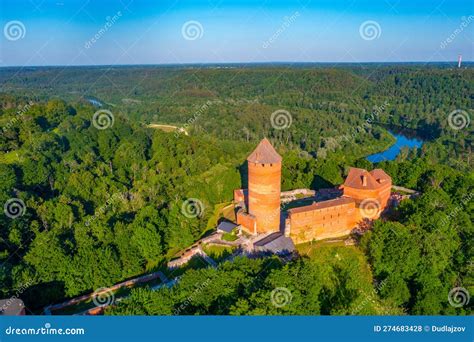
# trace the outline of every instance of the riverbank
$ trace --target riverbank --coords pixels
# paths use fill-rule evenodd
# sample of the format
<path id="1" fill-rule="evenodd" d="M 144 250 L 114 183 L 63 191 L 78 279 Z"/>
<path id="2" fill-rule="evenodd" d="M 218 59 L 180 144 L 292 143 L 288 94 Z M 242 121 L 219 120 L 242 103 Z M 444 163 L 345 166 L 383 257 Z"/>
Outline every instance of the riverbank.
<path id="1" fill-rule="evenodd" d="M 394 142 L 384 150 L 380 152 L 373 154 L 367 156 L 366 159 L 373 163 L 377 163 L 382 161 L 386 161 L 395 160 L 400 153 L 403 148 L 407 147 L 411 149 L 416 147 L 420 149 L 424 142 L 421 138 L 412 134 L 409 135 L 401 130 L 395 132 L 396 129 L 386 130 L 394 138 Z"/>

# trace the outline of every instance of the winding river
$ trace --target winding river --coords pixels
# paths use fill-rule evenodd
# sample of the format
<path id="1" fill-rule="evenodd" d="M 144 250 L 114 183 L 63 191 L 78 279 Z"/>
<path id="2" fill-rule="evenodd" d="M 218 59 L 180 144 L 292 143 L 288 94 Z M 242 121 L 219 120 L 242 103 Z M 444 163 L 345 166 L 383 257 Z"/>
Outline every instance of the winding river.
<path id="1" fill-rule="evenodd" d="M 423 145 L 423 141 L 421 138 L 417 137 L 412 134 L 407 134 L 403 132 L 399 132 L 395 133 L 392 131 L 388 131 L 396 138 L 396 142 L 386 150 L 378 153 L 367 156 L 366 159 L 371 162 L 375 163 L 388 160 L 388 161 L 393 160 L 398 156 L 400 152 L 403 147 L 413 148 L 415 147 L 419 148 Z"/>
<path id="2" fill-rule="evenodd" d="M 396 138 L 396 142 L 384 151 L 374 154 L 367 156 L 366 159 L 372 163 L 376 163 L 384 161 L 389 161 L 393 160 L 398 156 L 400 152 L 403 147 L 413 148 L 415 147 L 419 148 L 424 144 L 423 140 L 412 132 L 403 131 L 399 131 L 395 133 L 394 130 L 389 130 L 389 133 Z M 92 98 L 86 98 L 90 103 L 96 107 L 102 107 L 103 105 L 99 100 Z"/>

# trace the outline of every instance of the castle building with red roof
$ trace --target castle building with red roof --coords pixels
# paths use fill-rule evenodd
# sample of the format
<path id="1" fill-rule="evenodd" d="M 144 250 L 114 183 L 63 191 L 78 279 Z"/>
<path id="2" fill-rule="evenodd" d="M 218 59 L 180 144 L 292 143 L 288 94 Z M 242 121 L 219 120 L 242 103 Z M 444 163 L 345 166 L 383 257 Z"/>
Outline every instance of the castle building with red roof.
<path id="1" fill-rule="evenodd" d="M 369 171 L 357 168 L 350 168 L 345 183 L 341 185 L 342 195 L 336 198 L 324 201 L 316 201 L 309 205 L 301 206 L 290 209 L 285 212 L 281 212 L 281 172 L 282 158 L 273 147 L 268 139 L 263 139 L 247 159 L 248 165 L 248 189 L 238 189 L 234 191 L 234 200 L 237 210 L 236 216 L 238 224 L 249 233 L 254 235 L 270 233 L 280 233 L 292 239 L 296 243 L 339 237 L 347 235 L 363 221 L 377 219 L 388 204 L 391 192 L 392 180 L 381 168 Z"/>

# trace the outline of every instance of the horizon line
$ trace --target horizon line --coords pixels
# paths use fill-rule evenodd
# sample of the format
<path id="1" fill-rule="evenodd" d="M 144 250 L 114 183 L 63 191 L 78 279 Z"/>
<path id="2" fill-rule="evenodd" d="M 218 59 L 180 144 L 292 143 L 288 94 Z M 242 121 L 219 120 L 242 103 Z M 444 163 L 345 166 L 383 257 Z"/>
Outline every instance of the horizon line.
<path id="1" fill-rule="evenodd" d="M 253 62 L 200 62 L 178 63 L 148 63 L 126 64 L 72 64 L 68 65 L 64 64 L 27 65 L 10 65 L 0 66 L 0 69 L 5 68 L 30 68 L 53 67 L 119 67 L 142 66 L 206 66 L 233 65 L 260 65 L 283 64 L 287 65 L 300 64 L 306 64 L 323 65 L 327 64 L 338 65 L 353 65 L 376 64 L 385 64 L 389 65 L 400 64 L 450 64 L 457 65 L 458 61 L 456 59 L 451 61 L 392 61 L 388 62 L 384 61 L 345 62 L 318 62 L 296 61 L 271 61 L 259 62 L 261 61 Z M 470 64 L 474 63 L 474 60 L 463 60 L 462 64 Z"/>

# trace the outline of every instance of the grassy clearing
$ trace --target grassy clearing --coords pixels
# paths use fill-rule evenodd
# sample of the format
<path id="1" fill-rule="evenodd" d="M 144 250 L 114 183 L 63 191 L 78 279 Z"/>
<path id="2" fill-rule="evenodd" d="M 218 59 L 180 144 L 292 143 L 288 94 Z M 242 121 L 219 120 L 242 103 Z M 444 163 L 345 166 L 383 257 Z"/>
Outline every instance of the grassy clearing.
<path id="1" fill-rule="evenodd" d="M 203 247 L 204 252 L 208 255 L 213 259 L 218 262 L 225 259 L 226 258 L 232 254 L 235 248 L 226 246 L 208 245 L 207 245 Z"/>
<path id="2" fill-rule="evenodd" d="M 323 278 L 323 282 L 328 288 L 332 288 L 336 291 L 339 286 L 339 280 L 335 280 L 332 276 L 334 273 L 333 269 L 342 269 L 346 270 L 345 277 L 352 279 L 353 282 L 357 284 L 357 290 L 359 293 L 359 298 L 353 308 L 353 314 L 358 315 L 383 315 L 390 314 L 395 315 L 404 313 L 391 304 L 381 299 L 373 279 L 372 271 L 364 253 L 356 246 L 346 246 L 342 240 L 333 242 L 326 240 L 310 243 L 298 244 L 296 247 L 301 256 L 309 258 L 313 262 L 321 266 L 321 274 Z"/>
<path id="3" fill-rule="evenodd" d="M 311 242 L 304 243 L 296 245 L 296 248 L 300 255 L 306 255 L 310 257 L 311 257 L 314 252 L 315 254 L 315 250 L 325 247 L 346 247 L 343 239 L 339 240 L 323 240 Z"/>
<path id="4" fill-rule="evenodd" d="M 323 240 L 310 243 L 307 243 L 296 245 L 296 248 L 300 255 L 308 257 L 316 262 L 324 263 L 330 260 L 338 261 L 336 260 L 350 259 L 359 261 L 360 270 L 366 279 L 372 281 L 372 274 L 364 253 L 356 246 L 346 246 L 343 240 L 339 241 Z"/>
<path id="5" fill-rule="evenodd" d="M 201 236 L 202 237 L 206 236 L 211 232 L 215 231 L 215 229 L 218 223 L 219 219 L 223 216 L 223 212 L 225 212 L 229 210 L 227 207 L 233 202 L 226 202 L 224 203 L 220 203 L 215 205 L 212 213 L 207 223 L 206 229 Z M 231 206 L 231 209 L 233 209 L 233 206 Z"/>
<path id="6" fill-rule="evenodd" d="M 238 236 L 234 234 L 230 233 L 224 233 L 222 236 L 222 240 L 231 242 L 237 240 L 238 238 Z"/>
<path id="7" fill-rule="evenodd" d="M 146 126 L 149 128 L 158 129 L 159 129 L 165 132 L 175 132 L 173 131 L 179 130 L 183 132 L 187 135 L 188 135 L 188 132 L 183 128 L 171 125 L 159 124 L 150 124 Z"/>

